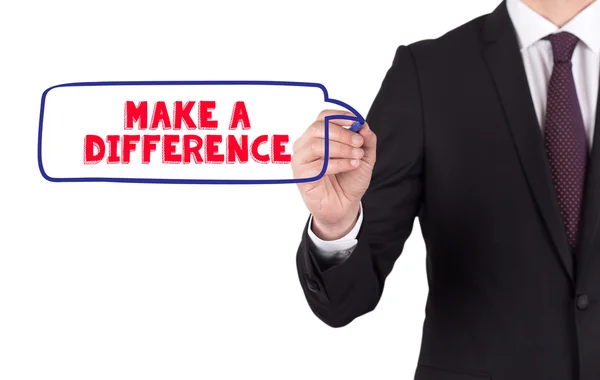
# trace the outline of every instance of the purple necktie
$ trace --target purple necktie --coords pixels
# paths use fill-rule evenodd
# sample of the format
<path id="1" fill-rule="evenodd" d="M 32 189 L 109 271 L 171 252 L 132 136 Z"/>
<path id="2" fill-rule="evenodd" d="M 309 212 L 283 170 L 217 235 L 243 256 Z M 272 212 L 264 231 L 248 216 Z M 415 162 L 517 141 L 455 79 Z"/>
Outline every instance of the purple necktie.
<path id="1" fill-rule="evenodd" d="M 582 202 L 588 155 L 587 143 L 583 120 L 574 82 L 571 58 L 576 45 L 579 41 L 577 37 L 567 32 L 562 32 L 545 37 L 551 41 L 554 59 L 554 66 L 549 83 L 545 127 L 544 132 L 545 146 L 562 216 L 564 220 L 568 241 L 573 251 L 577 244 L 579 236 Z"/>

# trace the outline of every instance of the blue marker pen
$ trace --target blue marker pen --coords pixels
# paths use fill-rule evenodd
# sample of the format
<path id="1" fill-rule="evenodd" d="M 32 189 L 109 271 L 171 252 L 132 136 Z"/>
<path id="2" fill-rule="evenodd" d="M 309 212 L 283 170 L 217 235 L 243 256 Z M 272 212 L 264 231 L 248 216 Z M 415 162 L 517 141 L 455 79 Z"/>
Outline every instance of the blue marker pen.
<path id="1" fill-rule="evenodd" d="M 358 121 L 356 121 L 350 126 L 349 130 L 353 131 L 354 132 L 359 132 L 362 128 L 364 125 L 365 124 Z"/>

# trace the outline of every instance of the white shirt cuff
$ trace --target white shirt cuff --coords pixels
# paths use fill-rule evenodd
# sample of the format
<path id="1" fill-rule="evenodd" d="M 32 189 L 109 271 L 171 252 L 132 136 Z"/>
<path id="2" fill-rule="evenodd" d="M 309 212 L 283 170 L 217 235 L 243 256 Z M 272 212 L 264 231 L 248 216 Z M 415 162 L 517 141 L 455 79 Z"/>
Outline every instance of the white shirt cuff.
<path id="1" fill-rule="evenodd" d="M 352 249 L 358 244 L 357 238 L 361 225 L 362 225 L 363 215 L 362 203 L 361 202 L 358 218 L 356 224 L 348 234 L 339 239 L 327 241 L 328 240 L 323 240 L 316 236 L 312 230 L 312 214 L 310 217 L 308 227 L 308 234 L 315 247 L 315 253 L 323 258 L 331 258 L 341 251 L 347 251 Z"/>

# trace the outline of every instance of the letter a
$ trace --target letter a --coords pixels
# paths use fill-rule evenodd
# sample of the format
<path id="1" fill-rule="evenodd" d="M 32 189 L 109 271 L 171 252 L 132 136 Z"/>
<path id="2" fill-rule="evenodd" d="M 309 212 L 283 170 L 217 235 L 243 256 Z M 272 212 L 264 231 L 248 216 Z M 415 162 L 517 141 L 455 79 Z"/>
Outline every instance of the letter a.
<path id="1" fill-rule="evenodd" d="M 247 130 L 251 128 L 249 120 L 246 109 L 245 103 L 243 101 L 239 101 L 234 104 L 234 106 L 229 127 L 230 130 L 237 129 L 238 125 L 241 120 L 242 123 L 242 129 Z"/>

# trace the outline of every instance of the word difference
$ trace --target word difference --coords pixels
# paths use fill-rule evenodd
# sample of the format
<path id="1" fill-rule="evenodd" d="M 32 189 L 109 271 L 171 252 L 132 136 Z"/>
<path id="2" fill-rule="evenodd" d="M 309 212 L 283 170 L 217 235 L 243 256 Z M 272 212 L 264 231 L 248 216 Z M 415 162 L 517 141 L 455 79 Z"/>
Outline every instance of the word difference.
<path id="1" fill-rule="evenodd" d="M 103 162 L 110 164 L 128 164 L 132 162 L 132 155 L 137 154 L 141 163 L 145 165 L 160 159 L 163 164 L 222 164 L 247 163 L 251 160 L 260 163 L 289 164 L 292 156 L 286 153 L 286 145 L 289 141 L 289 135 L 260 135 L 252 138 L 247 134 L 220 134 L 215 132 L 219 127 L 219 121 L 213 118 L 213 112 L 216 107 L 216 101 L 183 102 L 179 101 L 174 102 L 170 112 L 165 102 L 159 101 L 154 104 L 153 111 L 149 114 L 148 101 L 137 102 L 126 101 L 124 111 L 124 130 L 129 131 L 144 131 L 148 133 L 128 133 L 121 135 L 115 134 L 104 136 L 89 134 L 84 137 L 84 164 L 97 164 Z M 228 130 L 250 130 L 251 126 L 245 103 L 240 101 L 234 104 L 231 117 L 226 124 Z M 201 136 L 198 132 L 184 133 L 186 131 L 203 131 L 208 131 L 206 135 Z M 196 109 L 194 118 L 191 113 Z M 168 132 L 158 133 L 159 130 Z"/>

